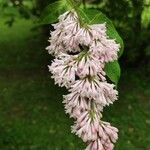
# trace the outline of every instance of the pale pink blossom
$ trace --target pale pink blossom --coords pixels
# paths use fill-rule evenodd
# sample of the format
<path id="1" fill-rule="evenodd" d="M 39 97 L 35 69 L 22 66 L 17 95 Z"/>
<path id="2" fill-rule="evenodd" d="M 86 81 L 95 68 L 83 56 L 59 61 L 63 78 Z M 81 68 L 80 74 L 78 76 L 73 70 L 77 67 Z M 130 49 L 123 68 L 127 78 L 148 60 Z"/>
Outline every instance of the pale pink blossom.
<path id="1" fill-rule="evenodd" d="M 80 117 L 78 117 L 76 122 L 74 126 L 72 126 L 72 132 L 79 136 L 84 142 L 88 142 L 91 144 L 87 147 L 91 148 L 89 147 L 94 148 L 94 145 L 98 147 L 97 148 L 100 146 L 101 148 L 108 149 L 112 150 L 113 149 L 113 145 L 116 141 L 118 138 L 118 129 L 114 127 L 113 127 L 107 122 L 100 121 L 101 117 L 102 117 L 101 113 L 97 113 L 93 110 L 89 111 L 83 111 L 80 115 Z M 99 150 L 98 148 L 97 150 Z"/>
<path id="2" fill-rule="evenodd" d="M 101 61 L 90 52 L 88 50 L 85 54 L 81 54 L 84 55 L 79 59 L 81 60 L 77 61 L 77 75 L 81 78 L 83 78 L 87 76 L 88 75 L 92 76 L 99 75 L 102 81 L 106 80 L 105 79 L 105 72 L 103 71 L 104 65 L 104 64 L 100 62 Z"/>
<path id="3" fill-rule="evenodd" d="M 104 63 L 107 62 L 113 61 L 118 59 L 118 56 L 119 46 L 120 48 L 119 44 L 115 44 L 117 43 L 113 40 L 108 39 L 104 38 L 100 40 L 97 40 L 93 41 L 93 42 L 90 47 L 90 51 L 94 53 L 94 54 L 98 54 L 96 56 L 98 57 L 100 61 Z"/>
<path id="4" fill-rule="evenodd" d="M 78 118 L 75 125 L 73 126 L 72 127 L 72 132 L 79 136 L 85 142 L 89 143 L 89 144 L 86 149 L 87 150 L 113 150 L 114 144 L 118 138 L 118 129 L 114 127 L 112 127 L 109 123 L 100 121 L 101 116 L 93 115 L 91 119 L 91 117 L 88 112 L 84 112 L 80 115 L 82 116 Z"/>
<path id="5" fill-rule="evenodd" d="M 104 24 L 95 24 L 90 26 L 91 32 L 94 38 L 94 40 L 103 39 L 101 38 L 107 37 L 106 30 L 106 23 L 102 23 Z"/>
<path id="6" fill-rule="evenodd" d="M 105 150 L 100 140 L 101 139 L 98 139 L 94 141 L 91 141 L 85 150 Z"/>
<path id="7" fill-rule="evenodd" d="M 78 22 L 76 13 L 73 11 L 72 11 L 64 13 L 62 16 L 59 17 L 59 22 L 55 24 L 53 24 L 53 26 L 55 30 L 52 33 L 51 31 L 51 36 L 49 40 L 50 44 L 46 49 L 50 54 L 54 54 L 57 55 L 61 52 L 73 51 L 74 52 L 79 51 L 79 45 L 75 37 L 76 34 L 80 28 L 79 22 Z"/>
<path id="8" fill-rule="evenodd" d="M 68 11 L 63 14 L 58 17 L 60 18 L 58 18 L 60 22 L 62 22 L 66 20 L 70 20 L 75 21 L 75 20 L 78 21 L 78 17 L 76 12 L 73 10 L 69 11 Z"/>
<path id="9" fill-rule="evenodd" d="M 93 39 L 93 37 L 92 33 L 91 33 L 89 28 L 83 28 L 85 27 L 81 28 L 80 29 L 77 33 L 76 36 L 76 38 L 81 45 L 84 45 L 89 46 L 91 43 Z"/>
<path id="10" fill-rule="evenodd" d="M 51 37 L 49 39 L 50 44 L 47 48 L 46 46 L 46 50 L 48 50 L 48 53 L 51 54 L 55 54 L 55 55 L 61 52 L 64 52 L 65 51 L 65 47 L 62 42 L 63 36 L 64 36 L 64 32 L 62 32 L 63 28 L 62 24 L 60 23 L 59 25 L 59 23 L 55 25 L 56 31 L 55 29 L 52 33 L 51 31 Z"/>
<path id="11" fill-rule="evenodd" d="M 74 92 L 71 93 L 67 95 L 64 95 L 64 99 L 63 103 L 65 103 L 65 107 L 66 113 L 69 113 L 71 117 L 76 118 L 80 117 L 78 115 L 78 114 L 76 115 L 78 109 L 78 112 L 84 111 L 88 109 L 89 109 L 88 103 L 89 103 L 87 98 L 83 97 L 81 97 L 80 93 Z"/>
<path id="12" fill-rule="evenodd" d="M 67 54 L 63 54 L 63 52 L 60 56 L 55 59 L 54 60 L 50 66 L 47 67 L 49 67 L 49 71 L 52 73 L 52 78 L 54 78 L 56 84 L 58 84 L 60 86 L 64 86 L 68 88 L 71 84 L 75 82 L 75 76 L 76 68 L 74 64 L 75 64 L 74 57 L 75 56 L 71 56 Z"/>
<path id="13" fill-rule="evenodd" d="M 80 93 L 76 92 L 71 92 L 70 94 L 62 96 L 64 97 L 64 101 L 62 102 L 66 105 L 65 106 L 66 113 L 70 114 L 70 116 L 76 119 L 79 118 L 80 115 L 78 114 L 80 114 L 84 111 L 90 111 L 92 107 L 93 110 L 94 108 L 94 111 L 98 113 L 98 112 L 103 111 L 103 107 L 100 105 L 93 102 L 86 97 L 82 97 Z"/>
<path id="14" fill-rule="evenodd" d="M 99 125 L 99 121 L 102 116 L 101 113 L 97 113 L 93 114 L 95 113 L 91 111 L 92 112 L 88 111 L 83 111 L 83 114 L 82 112 L 79 118 L 77 118 L 77 120 L 74 126 L 72 126 L 72 133 L 74 133 L 80 137 L 85 142 L 91 141 L 95 141 L 98 137 L 97 130 L 98 132 Z"/>
<path id="15" fill-rule="evenodd" d="M 72 92 L 76 92 L 80 93 L 82 97 L 86 97 L 90 99 L 91 100 L 95 101 L 95 103 L 101 104 L 103 106 L 111 104 L 116 100 L 117 100 L 117 96 L 118 92 L 114 89 L 114 85 L 112 84 L 110 84 L 106 82 L 100 82 L 98 79 L 98 77 L 86 77 L 86 78 L 78 80 L 75 81 L 72 85 L 69 91 Z"/>

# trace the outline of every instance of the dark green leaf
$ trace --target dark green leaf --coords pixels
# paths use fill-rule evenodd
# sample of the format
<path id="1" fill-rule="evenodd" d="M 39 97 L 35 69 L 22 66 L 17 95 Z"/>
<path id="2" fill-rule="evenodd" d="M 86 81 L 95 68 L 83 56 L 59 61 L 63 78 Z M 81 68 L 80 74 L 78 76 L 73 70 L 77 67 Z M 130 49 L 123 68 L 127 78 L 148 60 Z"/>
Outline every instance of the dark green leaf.
<path id="1" fill-rule="evenodd" d="M 150 56 L 150 45 L 148 45 L 145 49 L 144 51 L 146 56 Z"/>
<path id="2" fill-rule="evenodd" d="M 119 61 L 116 61 L 108 63 L 105 65 L 105 71 L 110 80 L 116 84 L 117 86 L 120 77 L 121 71 L 120 66 L 118 62 Z"/>
<path id="3" fill-rule="evenodd" d="M 67 7 L 66 2 L 66 0 L 60 0 L 58 1 L 57 1 L 53 3 L 48 5 L 43 11 L 40 18 L 40 24 L 50 24 L 56 22 L 60 14 L 64 12 L 65 11 Z"/>

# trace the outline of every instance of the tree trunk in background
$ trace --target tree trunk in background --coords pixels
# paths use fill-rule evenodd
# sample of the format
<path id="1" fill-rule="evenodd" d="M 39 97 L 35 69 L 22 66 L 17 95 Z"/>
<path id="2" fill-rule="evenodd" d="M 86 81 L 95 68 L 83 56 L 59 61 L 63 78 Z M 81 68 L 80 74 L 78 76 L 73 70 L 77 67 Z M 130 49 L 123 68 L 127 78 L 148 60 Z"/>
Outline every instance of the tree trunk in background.
<path id="1" fill-rule="evenodd" d="M 143 48 L 143 44 L 142 39 L 143 41 L 142 32 L 141 17 L 142 16 L 143 8 L 144 3 L 143 0 L 134 0 L 132 1 L 133 9 L 133 16 L 132 31 L 133 29 L 132 36 L 132 49 L 130 50 L 131 54 L 129 52 L 129 56 L 133 56 L 134 54 L 134 58 L 131 58 L 134 60 L 131 60 L 131 62 L 135 62 L 141 60 L 140 58 L 142 57 L 144 53 L 142 52 L 144 51 Z"/>

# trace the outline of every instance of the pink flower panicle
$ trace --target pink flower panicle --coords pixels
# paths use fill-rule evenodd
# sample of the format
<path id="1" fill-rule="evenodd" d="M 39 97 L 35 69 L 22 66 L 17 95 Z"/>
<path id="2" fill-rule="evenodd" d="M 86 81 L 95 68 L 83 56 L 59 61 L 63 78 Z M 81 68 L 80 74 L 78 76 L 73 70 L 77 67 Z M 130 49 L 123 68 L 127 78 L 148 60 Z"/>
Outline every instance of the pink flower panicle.
<path id="1" fill-rule="evenodd" d="M 118 93 L 113 84 L 107 83 L 106 78 L 106 74 L 104 70 L 105 63 L 114 61 L 118 59 L 118 53 L 120 45 L 116 43 L 115 39 L 109 39 L 106 33 L 107 29 L 105 24 L 107 23 L 82 26 L 75 11 L 72 10 L 65 13 L 59 17 L 59 22 L 53 25 L 54 30 L 51 34 L 49 41 L 50 45 L 46 48 L 50 54 L 54 54 L 55 58 L 52 63 L 49 67 L 49 71 L 52 73 L 52 77 L 59 86 L 64 86 L 69 90 L 69 94 L 63 96 L 64 99 L 63 102 L 65 106 L 66 113 L 70 115 L 73 119 L 74 117 L 75 123 L 72 127 L 72 133 L 74 133 L 82 139 L 88 145 L 86 150 L 113 150 L 114 144 L 118 138 L 118 129 L 110 125 L 110 123 L 101 120 L 102 116 L 103 107 L 107 106 L 113 102 L 118 99 Z"/>

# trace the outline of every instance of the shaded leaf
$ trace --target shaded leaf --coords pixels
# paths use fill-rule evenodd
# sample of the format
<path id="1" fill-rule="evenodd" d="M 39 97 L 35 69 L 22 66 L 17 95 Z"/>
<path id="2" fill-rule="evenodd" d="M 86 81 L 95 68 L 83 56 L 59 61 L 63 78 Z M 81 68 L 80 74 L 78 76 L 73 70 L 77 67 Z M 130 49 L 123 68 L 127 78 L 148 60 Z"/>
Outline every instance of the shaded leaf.
<path id="1" fill-rule="evenodd" d="M 105 71 L 110 80 L 116 84 L 117 86 L 120 77 L 121 71 L 120 66 L 118 62 L 119 61 L 116 61 L 108 63 L 105 65 Z"/>
<path id="2" fill-rule="evenodd" d="M 65 0 L 60 0 L 58 1 L 57 1 L 53 3 L 48 5 L 43 11 L 40 17 L 40 24 L 50 24 L 56 22 L 60 14 L 64 12 L 65 11 L 67 7 L 66 2 Z"/>

